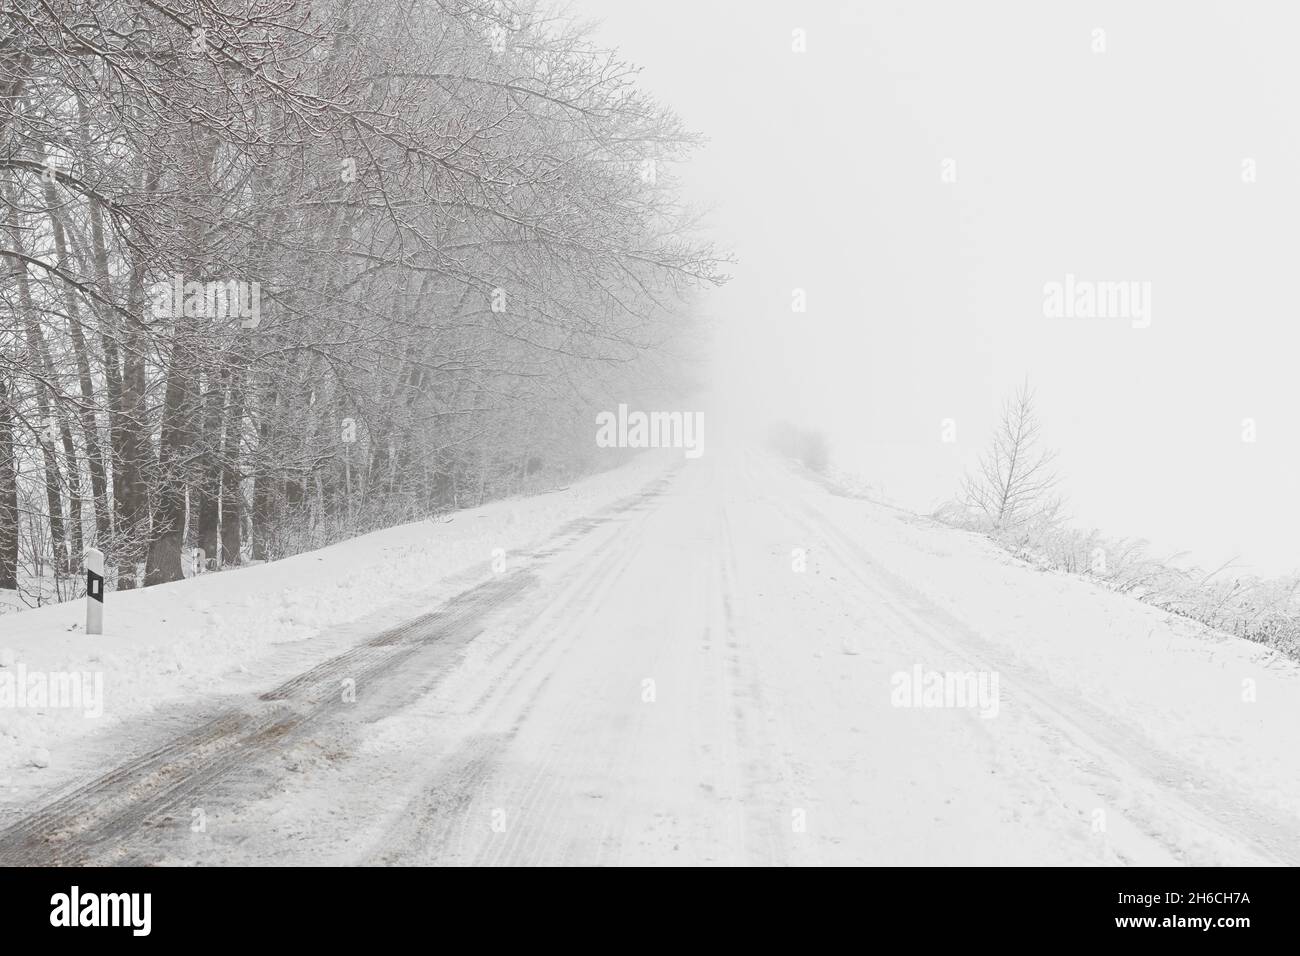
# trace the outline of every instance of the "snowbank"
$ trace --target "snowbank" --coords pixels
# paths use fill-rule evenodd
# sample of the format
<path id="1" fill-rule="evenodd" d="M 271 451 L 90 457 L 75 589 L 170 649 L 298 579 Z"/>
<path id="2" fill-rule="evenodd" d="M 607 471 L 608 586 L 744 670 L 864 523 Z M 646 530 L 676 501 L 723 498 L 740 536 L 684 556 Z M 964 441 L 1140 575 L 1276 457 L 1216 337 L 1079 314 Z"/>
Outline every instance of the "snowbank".
<path id="1" fill-rule="evenodd" d="M 1295 728 L 1300 727 L 1300 666 L 1268 647 L 1222 633 L 1115 592 L 1083 576 L 1031 567 L 983 536 L 864 501 L 829 496 L 817 502 L 820 511 L 857 543 L 882 575 L 899 582 L 897 591 L 942 609 L 950 618 L 934 621 L 956 644 L 985 649 L 990 665 L 1009 664 L 1016 673 L 1002 678 L 1014 696 L 1017 675 L 1052 703 L 1086 718 L 1089 731 L 1105 730 L 1114 742 L 1127 741 L 1133 761 L 1146 761 L 1151 750 L 1177 756 L 1162 767 L 1149 767 L 1186 792 L 1197 793 L 1215 779 L 1226 778 L 1239 794 L 1300 815 L 1300 760 L 1296 760 Z"/>

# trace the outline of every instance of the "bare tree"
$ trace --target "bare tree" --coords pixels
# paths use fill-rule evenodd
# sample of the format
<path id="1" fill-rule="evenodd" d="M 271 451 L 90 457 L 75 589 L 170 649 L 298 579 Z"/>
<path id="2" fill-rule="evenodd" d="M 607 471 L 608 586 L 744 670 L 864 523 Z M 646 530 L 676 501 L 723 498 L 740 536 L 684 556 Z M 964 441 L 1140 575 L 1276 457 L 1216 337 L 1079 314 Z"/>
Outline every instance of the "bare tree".
<path id="1" fill-rule="evenodd" d="M 484 0 L 412 5 L 393 0 L 248 0 L 234 8 L 217 0 L 50 0 L 5 11 L 0 32 L 0 586 L 62 594 L 73 588 L 83 545 L 100 546 L 119 589 L 180 578 L 186 548 L 199 547 L 218 565 L 274 557 L 450 506 L 518 491 L 523 479 L 591 467 L 590 413 L 671 381 L 660 369 L 694 352 L 689 290 L 719 280 L 720 255 L 694 237 L 692 213 L 679 204 L 672 169 L 698 143 L 673 114 L 636 87 L 636 69 L 588 38 L 585 27 L 531 0 Z M 202 290 L 233 285 L 256 291 L 257 320 L 248 324 L 219 310 L 159 308 L 154 292 L 174 280 Z"/>
<path id="2" fill-rule="evenodd" d="M 1026 380 L 1015 394 L 1004 402 L 1001 419 L 988 450 L 981 459 L 978 474 L 965 478 L 961 496 L 967 508 L 982 515 L 996 531 L 1018 527 L 1050 504 L 1048 496 L 1060 479 L 1053 466 L 1057 452 L 1040 447 L 1040 426 L 1034 410 L 1034 393 Z"/>

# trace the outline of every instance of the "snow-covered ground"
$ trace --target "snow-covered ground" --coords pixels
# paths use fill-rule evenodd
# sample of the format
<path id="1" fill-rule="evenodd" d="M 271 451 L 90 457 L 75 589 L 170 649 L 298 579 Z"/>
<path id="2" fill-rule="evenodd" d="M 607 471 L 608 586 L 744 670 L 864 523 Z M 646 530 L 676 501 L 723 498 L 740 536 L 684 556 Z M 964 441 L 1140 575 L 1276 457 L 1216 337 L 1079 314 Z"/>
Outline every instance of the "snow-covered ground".
<path id="1" fill-rule="evenodd" d="M 1082 848 L 1105 849 L 1099 858 L 1128 862 L 1245 863 L 1270 859 L 1300 864 L 1300 757 L 1291 728 L 1300 727 L 1300 667 L 1270 649 L 1220 633 L 1104 588 L 1088 578 L 1032 568 L 985 538 L 887 507 L 831 496 L 803 496 L 787 484 L 794 506 L 823 538 L 822 572 L 838 566 L 888 609 L 885 631 L 921 637 L 927 643 L 910 643 L 895 661 L 901 669 L 911 655 L 928 670 L 978 668 L 999 674 L 1002 701 L 997 719 L 988 721 L 997 761 L 1010 757 L 1019 763 L 1017 774 L 1042 781 L 1026 811 L 1046 824 L 1068 808 L 1085 826 L 1065 830 Z"/>
<path id="2" fill-rule="evenodd" d="M 503 549 L 505 560 L 567 521 L 589 513 L 636 490 L 674 461 L 668 455 L 642 456 L 625 466 L 558 491 L 522 500 L 507 500 L 381 531 L 276 562 L 204 575 L 167 585 L 107 595 L 103 636 L 86 636 L 84 600 L 0 615 L 0 789 L 37 780 L 28 770 L 39 769 L 52 780 L 72 748 L 87 736 L 165 704 L 239 691 L 296 672 L 357 638 L 339 626 L 364 620 L 376 627 L 421 613 L 490 570 L 494 549 Z M 87 675 L 80 707 L 32 706 L 19 706 L 17 681 L 21 673 L 29 687 L 47 675 Z M 103 694 L 102 707 L 94 699 L 97 674 Z M 3 696 L 7 685 L 15 690 L 12 704 Z"/>
<path id="3" fill-rule="evenodd" d="M 137 735 L 84 737 L 85 719 L 5 714 L 12 785 L 6 824 L 38 805 L 44 809 L 0 834 L 0 861 L 259 863 L 522 863 L 1219 864 L 1300 862 L 1300 758 L 1291 741 L 1300 720 L 1300 671 L 1261 647 L 1217 634 L 1075 577 L 1033 570 L 984 539 L 880 504 L 833 495 L 791 465 L 757 452 L 716 450 L 697 461 L 650 457 L 562 493 L 461 513 L 449 524 L 407 526 L 288 561 L 121 597 L 102 640 L 66 631 L 81 610 L 58 608 L 27 616 L 40 627 L 21 632 L 6 618 L 1 642 L 42 666 L 101 667 L 109 680 L 104 721 L 144 714 Z M 143 713 L 158 702 L 217 701 L 168 737 Z M 981 694 L 967 699 L 934 683 L 936 675 L 970 675 Z M 17 767 L 37 744 L 50 750 L 50 768 Z M 128 740 L 131 754 L 89 752 L 100 740 Z M 437 615 L 386 631 L 454 594 Z M 33 781 L 68 783 L 52 804 Z M 504 570 L 486 565 L 495 546 L 508 551 Z M 336 693 L 354 675 L 353 698 Z"/>

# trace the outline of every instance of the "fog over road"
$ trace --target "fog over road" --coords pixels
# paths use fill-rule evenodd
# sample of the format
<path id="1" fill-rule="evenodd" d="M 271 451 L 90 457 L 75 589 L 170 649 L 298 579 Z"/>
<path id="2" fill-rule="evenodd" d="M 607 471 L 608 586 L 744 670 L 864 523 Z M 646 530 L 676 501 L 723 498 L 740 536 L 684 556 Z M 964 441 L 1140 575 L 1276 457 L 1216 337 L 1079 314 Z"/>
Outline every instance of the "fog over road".
<path id="1" fill-rule="evenodd" d="M 1191 625 L 1078 579 L 1035 571 L 977 538 L 877 504 L 833 495 L 794 465 L 758 452 L 725 452 L 679 463 L 637 495 L 562 527 L 542 545 L 472 582 L 462 594 L 403 626 L 382 631 L 259 696 L 136 724 L 133 739 L 153 735 L 149 746 L 103 757 L 124 764 L 45 796 L 37 810 L 0 832 L 0 863 L 728 864 L 1300 863 L 1294 758 L 1278 760 L 1278 727 L 1255 721 L 1259 710 L 1225 723 L 1240 674 L 1260 649 L 1192 634 Z M 1290 669 L 1273 677 L 1294 690 Z"/>

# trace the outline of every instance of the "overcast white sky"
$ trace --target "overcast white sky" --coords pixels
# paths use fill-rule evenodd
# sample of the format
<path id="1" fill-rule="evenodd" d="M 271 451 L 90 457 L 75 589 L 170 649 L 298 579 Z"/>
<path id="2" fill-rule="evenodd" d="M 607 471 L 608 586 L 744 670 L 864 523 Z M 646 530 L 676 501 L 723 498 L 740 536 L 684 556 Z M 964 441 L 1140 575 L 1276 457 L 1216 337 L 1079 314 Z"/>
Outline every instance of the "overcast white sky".
<path id="1" fill-rule="evenodd" d="M 1300 9 L 1295 3 L 773 2 L 579 0 L 572 10 L 602 20 L 597 36 L 644 67 L 643 83 L 713 141 L 682 174 L 692 200 L 715 206 L 715 233 L 741 257 L 732 282 L 706 300 L 722 324 L 716 381 L 741 409 L 788 415 L 825 427 L 838 461 L 859 471 L 900 504 L 926 511 L 950 495 L 985 443 L 1002 398 L 1027 374 L 1037 388 L 1045 436 L 1057 448 L 1073 514 L 1111 534 L 1148 537 L 1164 551 L 1189 550 L 1206 563 L 1239 555 L 1246 570 L 1279 574 L 1300 568 L 1300 398 L 1295 270 L 1300 258 L 1300 59 L 1293 50 Z M 1066 276 L 1151 283 L 1151 325 L 1143 330 L 1122 319 L 1053 319 L 1043 316 L 1043 285 Z M 807 290 L 808 312 L 791 312 L 793 288 Z M 957 443 L 940 442 L 944 418 L 956 420 Z M 807 53 L 791 51 L 795 28 L 807 30 Z M 1241 441 L 1245 418 L 1256 420 L 1257 441 Z M 942 182 L 943 160 L 955 160 L 956 183 Z M 1244 159 L 1254 160 L 1258 181 L 1243 183 Z M 1105 30 L 1105 53 L 1092 52 L 1097 28 Z"/>

